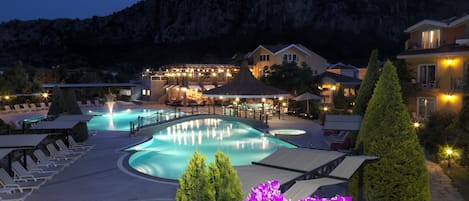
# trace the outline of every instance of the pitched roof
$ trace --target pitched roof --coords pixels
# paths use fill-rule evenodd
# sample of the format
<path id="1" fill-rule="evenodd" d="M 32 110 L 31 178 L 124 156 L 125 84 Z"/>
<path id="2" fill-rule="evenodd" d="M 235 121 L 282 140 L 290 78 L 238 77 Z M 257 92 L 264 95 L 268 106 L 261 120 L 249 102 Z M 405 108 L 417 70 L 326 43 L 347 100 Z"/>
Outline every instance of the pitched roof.
<path id="1" fill-rule="evenodd" d="M 210 97 L 217 97 L 221 96 L 231 98 L 236 98 L 234 97 L 243 98 L 266 98 L 283 97 L 287 97 L 291 96 L 288 92 L 266 85 L 254 77 L 248 67 L 246 61 L 244 61 L 237 75 L 234 77 L 232 81 L 220 87 L 215 88 L 205 92 L 203 92 L 203 96 Z"/>
<path id="2" fill-rule="evenodd" d="M 351 85 L 359 85 L 361 82 L 361 80 L 351 77 L 326 71 L 317 76 L 321 77 L 319 78 L 330 78 L 334 80 L 339 83 Z"/>
<path id="3" fill-rule="evenodd" d="M 286 44 L 288 45 L 282 44 L 279 44 L 275 45 L 260 45 L 254 50 L 248 54 L 248 57 L 252 57 L 252 54 L 257 51 L 257 50 L 262 48 L 268 51 L 274 55 L 278 54 L 290 48 L 296 48 L 306 54 L 310 56 L 314 54 L 313 52 L 304 46 L 300 44 Z"/>
<path id="4" fill-rule="evenodd" d="M 425 19 L 407 28 L 404 32 L 410 32 L 414 31 L 419 28 L 428 26 L 433 27 L 449 28 L 457 26 L 461 24 L 462 23 L 469 21 L 469 15 L 464 15 L 466 16 L 458 17 L 455 16 L 453 17 L 441 20 L 437 20 Z"/>
<path id="5" fill-rule="evenodd" d="M 330 64 L 326 67 L 329 69 L 356 69 L 358 68 L 354 66 L 349 64 L 344 64 L 340 62 L 335 64 Z"/>

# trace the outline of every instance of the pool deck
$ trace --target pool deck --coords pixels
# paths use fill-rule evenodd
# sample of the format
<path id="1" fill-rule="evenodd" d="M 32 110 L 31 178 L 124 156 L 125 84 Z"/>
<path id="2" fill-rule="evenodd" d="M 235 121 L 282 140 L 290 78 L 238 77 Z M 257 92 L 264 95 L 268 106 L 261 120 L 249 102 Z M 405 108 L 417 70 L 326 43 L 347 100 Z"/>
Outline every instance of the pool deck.
<path id="1" fill-rule="evenodd" d="M 94 149 L 90 151 L 84 156 L 48 181 L 26 199 L 26 201 L 60 201 L 64 200 L 75 201 L 138 201 L 160 201 L 173 200 L 177 189 L 177 184 L 170 182 L 151 180 L 133 175 L 127 173 L 121 166 L 119 160 L 123 159 L 127 153 L 121 150 L 125 147 L 142 141 L 147 138 L 143 136 L 129 137 L 129 132 L 109 131 L 92 131 L 86 144 L 94 145 Z M 317 123 L 312 121 L 284 115 L 280 121 L 277 116 L 269 120 L 269 129 L 285 129 L 285 128 L 306 130 L 307 134 L 300 137 L 295 137 L 292 141 L 294 144 L 308 147 L 311 145 L 318 148 L 327 148 L 322 135 L 321 126 Z M 7 122 L 13 122 L 28 117 L 44 115 L 47 111 L 38 111 L 40 112 L 18 113 L 14 114 L 2 115 L 0 117 Z M 124 107 L 137 108 L 150 108 L 169 109 L 174 108 L 161 105 L 150 105 L 134 106 L 130 105 Z M 183 111 L 190 112 L 192 108 L 181 108 Z M 205 108 L 198 110 L 204 113 Z"/>

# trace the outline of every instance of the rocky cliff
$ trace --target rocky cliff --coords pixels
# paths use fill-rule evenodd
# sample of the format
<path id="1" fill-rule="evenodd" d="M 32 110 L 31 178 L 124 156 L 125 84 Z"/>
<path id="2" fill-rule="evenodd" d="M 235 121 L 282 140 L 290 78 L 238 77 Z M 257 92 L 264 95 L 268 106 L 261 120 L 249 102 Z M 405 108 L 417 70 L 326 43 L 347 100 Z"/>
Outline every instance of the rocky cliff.
<path id="1" fill-rule="evenodd" d="M 426 18 L 440 19 L 460 15 L 469 10 L 469 0 L 397 0 L 391 1 L 383 0 L 237 0 L 143 0 L 133 6 L 105 17 L 95 17 L 84 20 L 60 19 L 56 20 L 12 21 L 0 24 L 0 65 L 11 65 L 18 60 L 44 67 L 60 64 L 74 66 L 121 66 L 140 67 L 145 64 L 156 65 L 179 62 L 223 62 L 237 52 L 244 52 L 254 49 L 258 44 L 301 43 L 332 61 L 366 61 L 370 50 L 377 46 L 385 56 L 392 56 L 402 50 L 405 37 L 403 30 L 410 25 Z"/>

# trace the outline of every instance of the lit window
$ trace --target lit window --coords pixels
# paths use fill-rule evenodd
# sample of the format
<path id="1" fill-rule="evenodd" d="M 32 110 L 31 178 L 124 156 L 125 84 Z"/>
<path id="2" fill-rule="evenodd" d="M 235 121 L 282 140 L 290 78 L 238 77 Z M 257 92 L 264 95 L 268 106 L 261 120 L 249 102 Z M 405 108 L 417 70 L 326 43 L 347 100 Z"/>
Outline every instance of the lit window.
<path id="1" fill-rule="evenodd" d="M 438 48 L 440 44 L 440 31 L 439 29 L 435 29 L 437 30 L 423 31 L 421 37 L 421 44 L 423 49 Z"/>
<path id="2" fill-rule="evenodd" d="M 297 55 L 295 54 L 284 54 L 283 59 L 284 61 L 288 62 L 297 61 Z"/>
<path id="3" fill-rule="evenodd" d="M 436 65 L 434 64 L 422 64 L 418 66 L 418 82 L 421 88 L 436 88 L 436 82 L 437 78 Z"/>
<path id="4" fill-rule="evenodd" d="M 435 97 L 418 97 L 417 100 L 417 114 L 421 117 L 427 118 L 425 117 L 427 117 L 436 111 L 436 104 Z"/>

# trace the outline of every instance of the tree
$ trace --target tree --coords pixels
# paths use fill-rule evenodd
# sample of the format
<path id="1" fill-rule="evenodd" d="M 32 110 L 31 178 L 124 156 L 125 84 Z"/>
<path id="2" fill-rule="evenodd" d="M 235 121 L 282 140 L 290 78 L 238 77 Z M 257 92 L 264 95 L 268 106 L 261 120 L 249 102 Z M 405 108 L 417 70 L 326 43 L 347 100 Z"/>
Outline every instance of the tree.
<path id="1" fill-rule="evenodd" d="M 271 66 L 269 75 L 267 77 L 263 77 L 262 80 L 267 84 L 275 87 L 281 89 L 288 91 L 294 94 L 300 94 L 304 92 L 308 91 L 312 88 L 312 84 L 314 80 L 311 69 L 306 66 L 298 67 L 296 62 L 285 62 L 280 65 L 273 65 Z M 317 88 L 313 88 L 313 90 L 317 90 Z M 313 92 L 314 93 L 318 94 L 317 92 Z"/>
<path id="2" fill-rule="evenodd" d="M 69 114 L 83 114 L 77 102 L 76 96 L 74 90 L 72 89 L 68 89 L 66 90 L 65 91 L 65 106 L 64 111 L 68 113 Z"/>
<path id="3" fill-rule="evenodd" d="M 215 162 L 212 162 L 209 166 L 209 170 L 210 180 L 212 184 L 215 191 L 215 200 L 220 201 L 224 201 L 243 200 L 244 194 L 241 188 L 241 184 L 236 170 L 232 166 L 230 162 L 229 156 L 224 154 L 220 151 L 217 151 L 215 155 Z"/>
<path id="4" fill-rule="evenodd" d="M 359 187 L 363 190 L 361 194 L 365 200 L 383 200 L 381 201 L 401 200 L 418 201 L 430 199 L 428 174 L 424 164 L 425 160 L 423 150 L 419 144 L 415 131 L 412 127 L 410 118 L 402 99 L 401 89 L 395 67 L 388 60 L 384 66 L 382 74 L 379 79 L 369 102 L 357 140 L 358 152 L 365 155 L 378 156 L 379 159 L 366 164 L 360 172 L 353 175 L 349 183 L 349 193 L 354 197 L 358 197 Z M 358 184 L 360 174 L 363 180 L 362 184 Z"/>
<path id="5" fill-rule="evenodd" d="M 335 96 L 334 97 L 334 107 L 338 109 L 347 109 L 347 103 L 346 99 L 344 95 L 344 90 L 342 86 L 340 86 L 336 92 Z"/>
<path id="6" fill-rule="evenodd" d="M 193 155 L 190 159 L 187 168 L 179 180 L 179 187 L 176 193 L 176 201 L 211 201 L 215 200 L 215 194 L 214 190 L 209 181 L 208 172 L 206 169 L 205 160 L 205 156 L 198 152 L 196 150 Z"/>
<path id="7" fill-rule="evenodd" d="M 58 116 L 59 115 L 65 111 L 65 100 L 62 91 L 59 87 L 54 87 L 52 97 L 52 105 L 51 105 L 47 114 L 48 115 Z"/>
<path id="8" fill-rule="evenodd" d="M 398 76 L 399 76 L 399 80 L 401 87 L 404 104 L 408 102 L 408 97 L 416 92 L 418 88 L 415 83 L 412 83 L 412 80 L 415 79 L 414 74 L 415 76 L 415 72 L 411 71 L 407 64 L 405 60 L 394 60 L 393 63 L 396 68 Z"/>
<path id="9" fill-rule="evenodd" d="M 355 106 L 353 110 L 353 113 L 359 115 L 364 115 L 369 101 L 370 100 L 377 81 L 379 77 L 378 54 L 378 50 L 374 49 L 371 53 L 368 64 L 366 73 L 363 81 L 362 82 L 358 92 L 357 97 L 355 101 Z"/>

